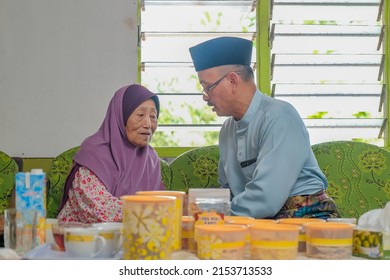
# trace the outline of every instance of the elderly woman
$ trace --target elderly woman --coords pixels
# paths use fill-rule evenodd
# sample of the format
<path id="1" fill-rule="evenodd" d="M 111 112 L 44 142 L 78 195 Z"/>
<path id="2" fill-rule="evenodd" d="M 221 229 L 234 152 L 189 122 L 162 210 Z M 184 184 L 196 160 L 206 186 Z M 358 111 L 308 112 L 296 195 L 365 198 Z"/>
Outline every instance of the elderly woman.
<path id="1" fill-rule="evenodd" d="M 79 150 L 74 157 L 74 165 L 66 181 L 64 193 L 58 217 L 59 223 L 80 222 L 87 223 L 122 221 L 122 203 L 119 196 L 132 194 L 141 190 L 161 190 L 165 189 L 161 178 L 159 157 L 156 152 L 149 144 L 158 124 L 159 108 L 159 100 L 157 96 L 141 85 L 135 84 L 118 89 L 110 101 L 106 115 L 102 124 L 97 132 L 84 140 Z"/>

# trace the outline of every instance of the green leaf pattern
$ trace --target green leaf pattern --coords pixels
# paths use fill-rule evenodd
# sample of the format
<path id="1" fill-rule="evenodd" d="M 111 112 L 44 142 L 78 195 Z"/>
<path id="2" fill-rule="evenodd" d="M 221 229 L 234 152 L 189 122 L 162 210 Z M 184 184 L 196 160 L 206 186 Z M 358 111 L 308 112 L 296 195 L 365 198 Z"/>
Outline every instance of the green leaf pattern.
<path id="1" fill-rule="evenodd" d="M 342 217 L 353 217 L 357 218 L 364 213 L 372 209 L 379 208 L 383 208 L 390 199 L 390 173 L 387 168 L 390 164 L 390 153 L 384 149 L 370 144 L 360 142 L 348 141 L 334 141 L 317 144 L 312 146 L 314 152 L 318 162 L 322 170 L 328 179 L 329 184 L 327 192 L 335 201 Z"/>
<path id="2" fill-rule="evenodd" d="M 6 153 L 0 151 L 0 214 L 1 216 L 6 208 L 8 208 L 12 194 L 15 184 L 15 175 L 19 170 L 16 161 Z"/>

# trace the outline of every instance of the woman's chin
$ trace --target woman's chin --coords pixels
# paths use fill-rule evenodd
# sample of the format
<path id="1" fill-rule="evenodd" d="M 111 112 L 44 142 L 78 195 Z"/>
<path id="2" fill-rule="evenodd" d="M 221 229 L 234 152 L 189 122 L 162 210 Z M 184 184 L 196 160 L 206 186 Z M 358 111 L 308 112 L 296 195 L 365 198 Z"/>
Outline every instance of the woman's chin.
<path id="1" fill-rule="evenodd" d="M 133 145 L 140 148 L 148 146 L 150 142 L 150 138 L 147 140 L 139 140 L 135 142 L 131 142 Z"/>

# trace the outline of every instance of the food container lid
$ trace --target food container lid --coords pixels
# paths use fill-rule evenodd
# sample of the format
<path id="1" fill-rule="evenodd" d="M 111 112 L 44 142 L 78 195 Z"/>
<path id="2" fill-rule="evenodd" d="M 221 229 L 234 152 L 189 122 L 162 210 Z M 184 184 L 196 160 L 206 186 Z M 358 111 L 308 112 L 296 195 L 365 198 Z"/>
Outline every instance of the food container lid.
<path id="1" fill-rule="evenodd" d="M 250 229 L 253 230 L 275 231 L 280 231 L 291 232 L 300 231 L 301 227 L 297 225 L 286 224 L 272 223 L 255 223 L 250 226 Z"/>
<path id="2" fill-rule="evenodd" d="M 209 232 L 243 232 L 247 231 L 247 227 L 243 225 L 236 225 L 216 224 L 207 224 L 209 225 L 203 224 L 199 224 L 201 225 L 195 225 L 195 228 L 198 230 Z"/>
<path id="3" fill-rule="evenodd" d="M 289 224 L 302 225 L 307 223 L 320 222 L 326 222 L 326 220 L 317 218 L 282 218 L 284 219 L 279 219 L 278 222 L 282 224 Z"/>
<path id="4" fill-rule="evenodd" d="M 324 223 L 308 223 L 304 225 L 304 228 L 308 229 L 323 230 L 331 230 L 335 231 L 340 230 L 352 229 L 356 226 L 355 225 L 348 223 L 347 223 L 328 222 Z"/>
<path id="5" fill-rule="evenodd" d="M 194 222 L 194 217 L 192 216 L 182 216 L 182 221 L 183 223 L 187 223 Z"/>
<path id="6" fill-rule="evenodd" d="M 328 218 L 327 221 L 330 222 L 345 223 L 356 224 L 356 218 Z"/>
<path id="7" fill-rule="evenodd" d="M 230 221 L 225 221 L 225 224 L 228 225 L 239 225 L 248 226 L 252 224 L 250 220 L 234 220 Z"/>
<path id="8" fill-rule="evenodd" d="M 246 225 L 251 224 L 251 223 L 254 219 L 252 217 L 240 216 L 225 216 L 224 218 L 225 224 L 231 224 Z"/>
<path id="9" fill-rule="evenodd" d="M 251 221 L 251 224 L 264 223 L 268 223 L 275 224 L 279 221 L 271 219 L 253 219 L 255 220 Z"/>
<path id="10" fill-rule="evenodd" d="M 276 221 L 275 220 L 267 219 L 237 219 L 228 221 L 227 222 L 225 218 L 225 224 L 240 225 L 252 226 L 252 225 L 260 223 L 276 223 Z"/>
<path id="11" fill-rule="evenodd" d="M 169 201 L 176 200 L 176 197 L 172 196 L 167 196 L 141 195 L 127 195 L 125 196 L 121 196 L 120 199 L 127 202 L 165 202 Z"/>
<path id="12" fill-rule="evenodd" d="M 254 218 L 253 217 L 245 216 L 225 216 L 225 221 L 230 220 L 228 221 L 243 220 L 254 220 Z"/>

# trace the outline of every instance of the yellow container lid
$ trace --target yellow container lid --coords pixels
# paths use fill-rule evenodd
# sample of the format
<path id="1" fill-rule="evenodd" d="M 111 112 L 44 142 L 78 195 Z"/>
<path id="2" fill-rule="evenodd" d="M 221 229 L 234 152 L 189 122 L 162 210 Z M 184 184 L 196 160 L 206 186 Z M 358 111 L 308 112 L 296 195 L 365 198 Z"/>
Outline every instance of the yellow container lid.
<path id="1" fill-rule="evenodd" d="M 265 219 L 234 219 L 236 220 L 226 221 L 225 219 L 225 224 L 238 225 L 242 225 L 251 226 L 255 224 L 262 223 L 276 223 L 276 221 L 275 220 Z"/>
<path id="2" fill-rule="evenodd" d="M 290 224 L 299 225 L 303 225 L 307 223 L 311 223 L 316 222 L 325 223 L 326 221 L 327 220 L 316 218 L 285 218 L 281 219 L 278 219 L 278 222 L 281 224 Z"/>
<path id="3" fill-rule="evenodd" d="M 229 221 L 244 220 L 254 220 L 254 218 L 247 216 L 225 216 L 224 219 L 225 221 Z"/>
<path id="4" fill-rule="evenodd" d="M 297 231 L 299 232 L 301 227 L 297 225 L 286 224 L 272 223 L 255 223 L 257 224 L 253 224 L 250 226 L 250 230 L 255 230 L 274 231 L 280 231 L 293 232 Z"/>
<path id="5" fill-rule="evenodd" d="M 252 217 L 242 216 L 225 216 L 224 219 L 225 224 L 234 225 L 246 225 L 244 226 L 251 224 L 251 223 L 254 219 Z"/>
<path id="6" fill-rule="evenodd" d="M 277 220 L 269 219 L 254 219 L 252 222 L 252 224 L 263 223 L 272 223 L 274 224 L 278 222 Z"/>
<path id="7" fill-rule="evenodd" d="M 327 222 L 331 222 L 344 223 L 356 224 L 357 219 L 355 218 L 329 218 L 328 217 Z"/>
<path id="8" fill-rule="evenodd" d="M 251 221 L 247 220 L 237 220 L 233 221 L 227 222 L 225 220 L 225 225 L 237 225 L 250 226 L 252 224 Z"/>
<path id="9" fill-rule="evenodd" d="M 199 225 L 195 225 L 196 230 L 198 230 L 208 232 L 243 232 L 247 230 L 247 227 L 243 225 L 239 225 L 219 224 L 211 224 L 207 225 L 205 224 L 201 224 Z"/>
<path id="10" fill-rule="evenodd" d="M 192 216 L 182 216 L 182 222 L 185 223 L 194 222 L 194 217 Z"/>
<path id="11" fill-rule="evenodd" d="M 331 230 L 335 231 L 340 230 L 352 229 L 356 226 L 355 225 L 348 223 L 347 223 L 328 222 L 324 223 L 308 223 L 303 226 L 307 229 L 322 230 Z"/>
<path id="12" fill-rule="evenodd" d="M 125 195 L 127 196 L 122 196 L 119 198 L 123 201 L 128 202 L 162 202 L 175 201 L 176 199 L 176 197 L 172 196 L 161 196 L 143 195 Z"/>

